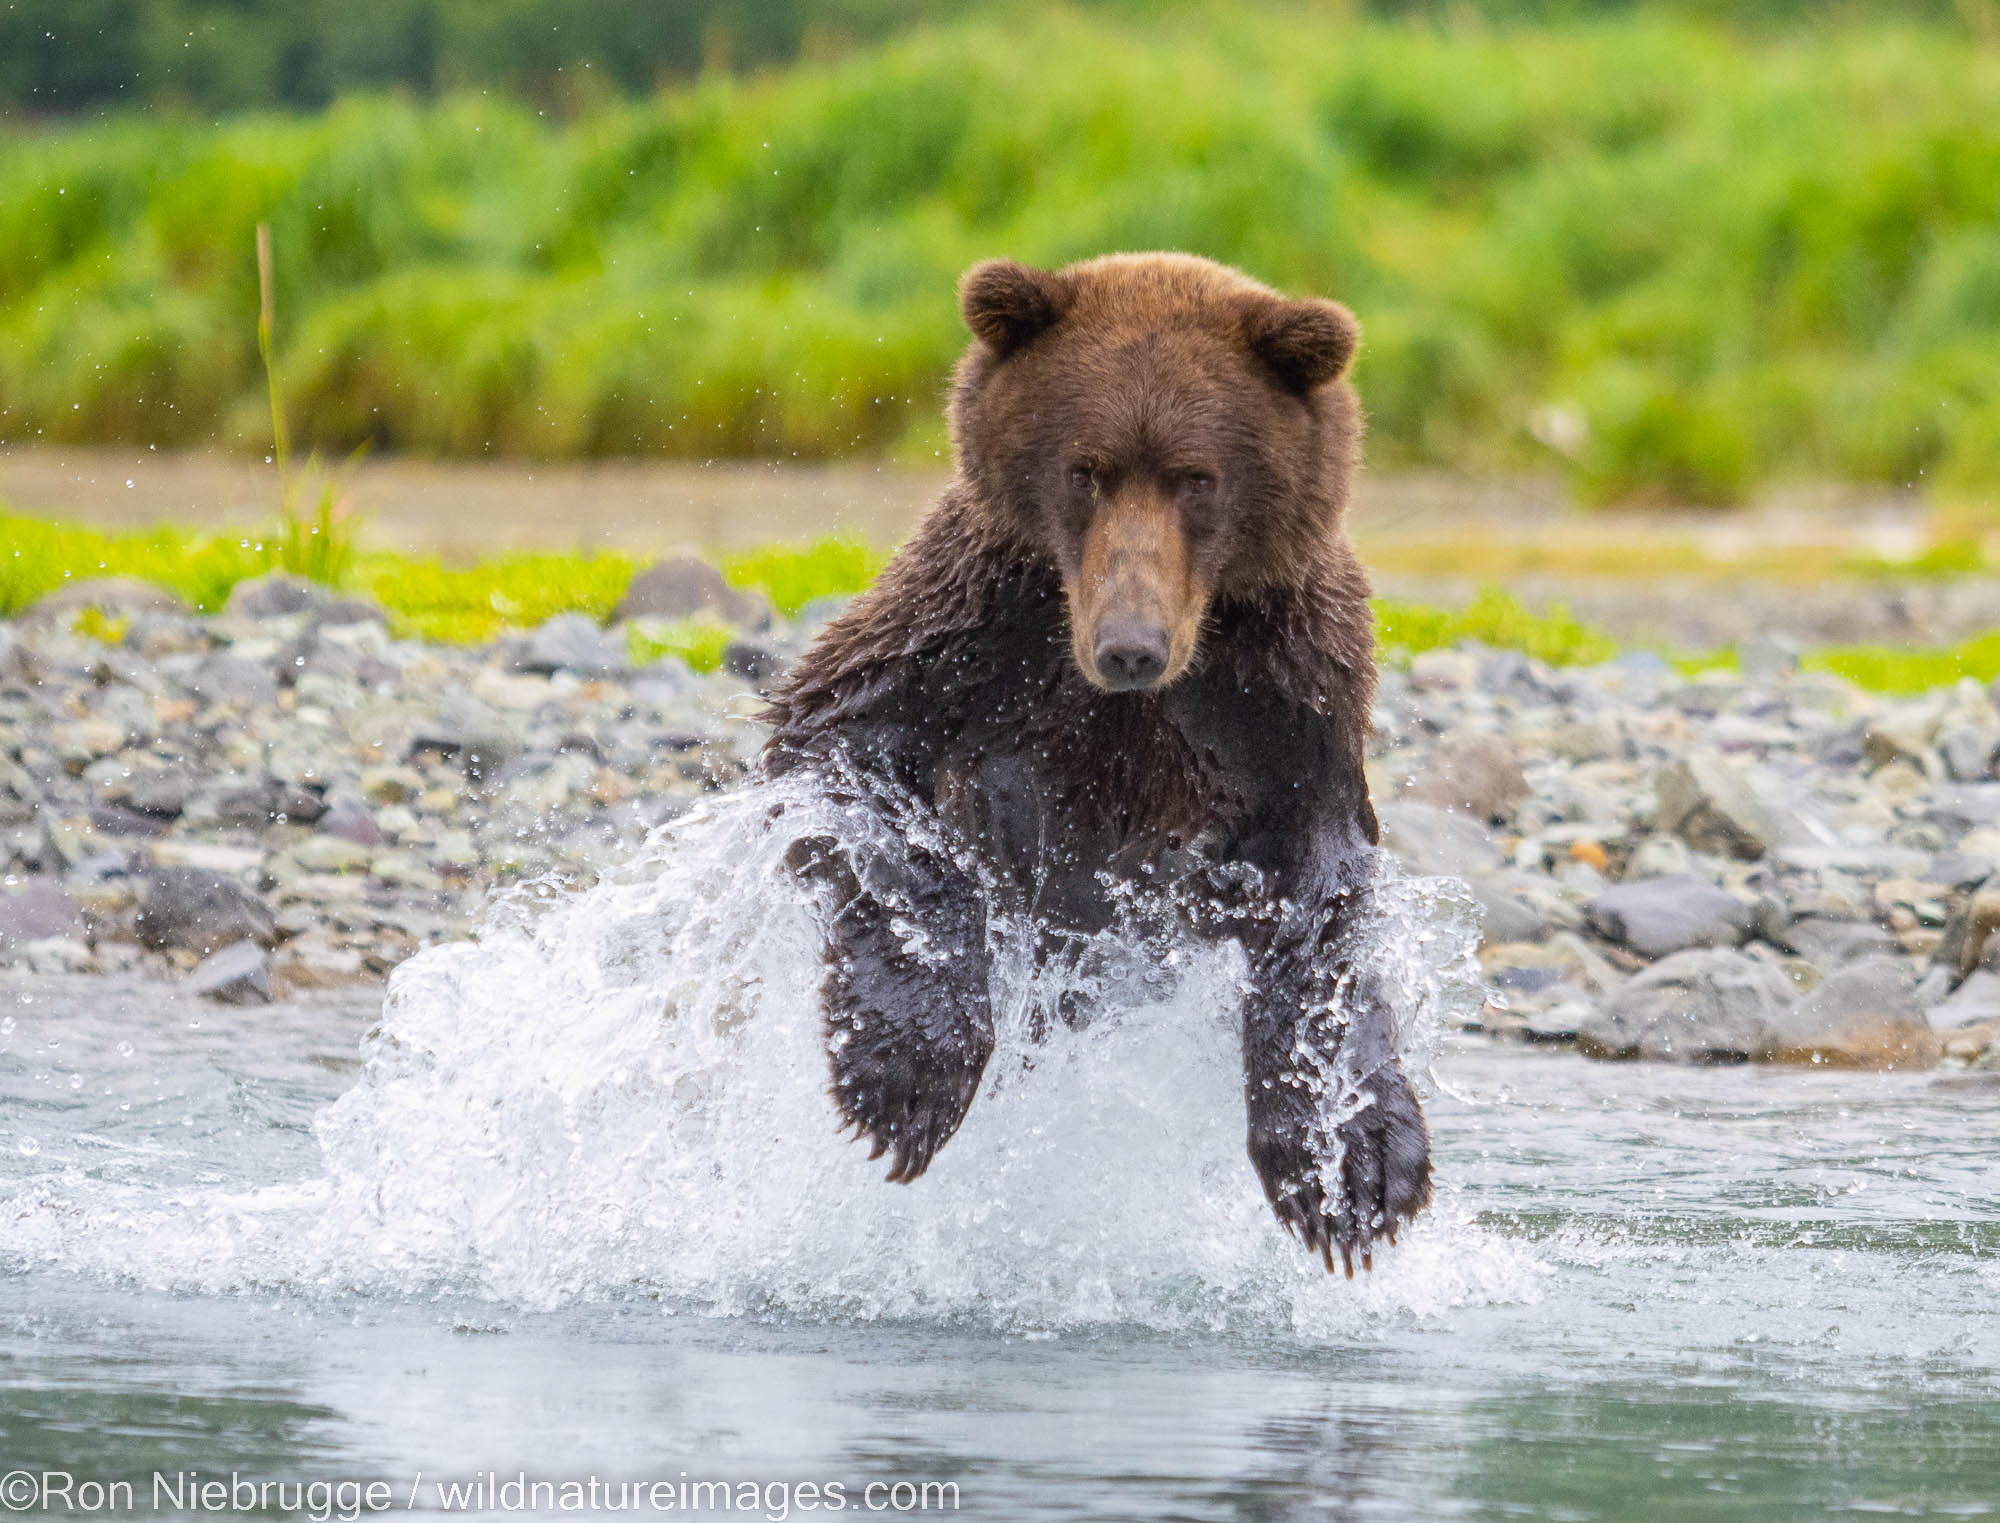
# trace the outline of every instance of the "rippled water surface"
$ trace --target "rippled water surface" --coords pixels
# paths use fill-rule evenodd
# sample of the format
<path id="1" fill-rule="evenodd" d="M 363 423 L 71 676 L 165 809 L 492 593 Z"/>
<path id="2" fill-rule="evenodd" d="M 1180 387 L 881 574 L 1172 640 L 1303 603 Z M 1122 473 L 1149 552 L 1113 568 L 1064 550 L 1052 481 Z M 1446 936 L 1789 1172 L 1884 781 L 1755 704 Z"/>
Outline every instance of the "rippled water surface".
<path id="1" fill-rule="evenodd" d="M 388 1003 L 355 994 L 250 1011 L 220 1010 L 155 987 L 51 980 L 0 986 L 0 1458 L 6 1468 L 136 1480 L 143 1512 L 153 1472 L 388 1483 L 395 1505 L 440 1506 L 439 1481 L 757 1481 L 755 1516 L 820 1512 L 772 1485 L 837 1484 L 854 1512 L 870 1483 L 955 1483 L 962 1515 L 996 1518 L 1806 1518 L 1844 1512 L 1960 1517 L 2000 1514 L 2000 1090 L 1951 1077 L 1597 1066 L 1567 1055 L 1448 1043 L 1435 1064 L 1439 1205 L 1370 1276 L 1348 1283 L 1318 1272 L 1269 1220 L 1242 1149 L 1229 955 L 1189 952 L 1169 969 L 1095 958 L 1088 993 L 1115 1016 L 1033 1048 L 1020 1035 L 1050 976 L 1002 970 L 1003 1040 L 971 1118 L 921 1183 L 894 1188 L 833 1127 L 812 1011 L 811 927 L 750 807 L 725 806 L 594 892 L 543 913 L 503 912 L 480 944 L 426 954 L 399 973 Z M 1463 991 L 1464 924 L 1439 886 L 1404 882 L 1387 898 L 1374 953 L 1404 989 L 1415 1053 Z"/>

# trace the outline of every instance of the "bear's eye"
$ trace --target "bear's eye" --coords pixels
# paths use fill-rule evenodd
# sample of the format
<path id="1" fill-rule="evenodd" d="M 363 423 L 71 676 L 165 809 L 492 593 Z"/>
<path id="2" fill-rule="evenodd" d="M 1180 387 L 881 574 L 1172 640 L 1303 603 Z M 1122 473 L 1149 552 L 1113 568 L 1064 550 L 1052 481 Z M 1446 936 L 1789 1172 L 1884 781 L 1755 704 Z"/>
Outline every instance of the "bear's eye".
<path id="1" fill-rule="evenodd" d="M 1096 488 L 1096 476 L 1094 470 L 1086 465 L 1079 464 L 1072 467 L 1070 473 L 1070 482 L 1073 490 L 1082 495 L 1094 495 Z"/>
<path id="2" fill-rule="evenodd" d="M 1183 499 L 1191 503 L 1202 503 L 1212 496 L 1216 487 L 1216 478 L 1206 473 L 1197 471 L 1184 473 L 1179 477 L 1178 490 Z"/>

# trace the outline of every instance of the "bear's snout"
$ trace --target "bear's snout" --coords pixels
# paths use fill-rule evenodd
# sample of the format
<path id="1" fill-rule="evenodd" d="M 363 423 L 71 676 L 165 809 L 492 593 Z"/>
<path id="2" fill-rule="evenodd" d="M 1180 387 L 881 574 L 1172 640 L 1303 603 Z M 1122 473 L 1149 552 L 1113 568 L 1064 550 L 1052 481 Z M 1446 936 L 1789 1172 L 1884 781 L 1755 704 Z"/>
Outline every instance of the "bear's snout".
<path id="1" fill-rule="evenodd" d="M 1120 692 L 1159 688 L 1177 680 L 1192 662 L 1209 595 L 1173 502 L 1159 491 L 1137 486 L 1113 493 L 1101 503 L 1083 538 L 1076 573 L 1068 585 L 1074 660 L 1084 676 L 1099 689 Z"/>
<path id="2" fill-rule="evenodd" d="M 1100 626 L 1094 650 L 1094 660 L 1101 685 L 1113 691 L 1128 691 L 1153 686 L 1166 671 L 1171 653 L 1171 634 L 1163 625 L 1129 618 L 1106 622 Z"/>

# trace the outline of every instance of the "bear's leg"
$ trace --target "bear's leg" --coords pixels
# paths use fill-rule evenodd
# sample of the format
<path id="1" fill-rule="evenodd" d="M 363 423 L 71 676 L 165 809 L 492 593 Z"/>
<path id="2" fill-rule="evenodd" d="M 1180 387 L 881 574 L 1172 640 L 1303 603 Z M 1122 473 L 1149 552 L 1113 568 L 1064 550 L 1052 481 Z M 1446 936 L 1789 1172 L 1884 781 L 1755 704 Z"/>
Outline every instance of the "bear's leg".
<path id="1" fill-rule="evenodd" d="M 1415 1092 L 1394 1055 L 1394 1018 L 1370 980 L 1341 956 L 1342 925 L 1355 897 L 1352 890 L 1335 895 L 1318 914 L 1302 914 L 1294 904 L 1276 910 L 1280 922 L 1266 944 L 1253 951 L 1252 991 L 1243 1010 L 1249 1152 L 1278 1219 L 1331 1267 L 1336 1249 L 1350 1277 L 1357 1252 L 1364 1268 L 1372 1267 L 1372 1244 L 1418 1214 L 1430 1201 L 1429 1137 Z"/>
<path id="2" fill-rule="evenodd" d="M 823 999 L 832 1071 L 832 1093 L 845 1123 L 873 1140 L 872 1159 L 894 1150 L 889 1181 L 910 1182 L 920 1176 L 963 1120 L 994 1046 L 985 903 L 973 878 L 949 862 L 917 849 L 895 859 L 873 854 L 857 865 L 826 838 L 796 842 L 789 859 L 801 876 L 821 884 L 826 894 Z"/>

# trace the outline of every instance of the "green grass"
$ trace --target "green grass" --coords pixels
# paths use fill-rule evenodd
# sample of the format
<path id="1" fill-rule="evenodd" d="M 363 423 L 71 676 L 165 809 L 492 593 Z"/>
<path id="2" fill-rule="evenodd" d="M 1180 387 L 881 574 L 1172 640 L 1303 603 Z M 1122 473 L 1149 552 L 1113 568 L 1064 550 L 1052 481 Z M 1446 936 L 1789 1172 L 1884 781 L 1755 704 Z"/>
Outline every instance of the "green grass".
<path id="1" fill-rule="evenodd" d="M 1463 610 L 1449 610 L 1390 599 L 1376 599 L 1378 638 L 1385 659 L 1398 660 L 1435 649 L 1473 641 L 1496 649 L 1515 650 L 1553 665 L 1594 664 L 1615 657 L 1618 646 L 1600 631 L 1576 621 L 1565 606 L 1555 604 L 1545 613 L 1535 614 L 1499 588 L 1482 588 Z"/>
<path id="2" fill-rule="evenodd" d="M 1831 673 L 1864 689 L 1890 695 L 1910 695 L 1949 685 L 1968 677 L 1987 685 L 2000 678 L 2000 632 L 1989 632 L 1953 646 L 1936 647 L 1867 645 L 1832 647 L 1808 654 L 1802 661 L 1804 668 Z"/>
<path id="3" fill-rule="evenodd" d="M 378 601 L 391 615 L 397 631 L 428 640 L 452 643 L 476 643 L 490 639 L 505 629 L 534 627 L 559 614 L 581 612 L 601 621 L 606 620 L 639 566 L 633 558 L 610 552 L 590 556 L 517 552 L 461 568 L 447 567 L 434 559 L 383 555 L 361 556 L 355 571 L 356 587 Z"/>
<path id="4" fill-rule="evenodd" d="M 692 670 L 699 673 L 711 672 L 719 668 L 728 645 L 735 636 L 729 626 L 706 620 L 689 619 L 666 621 L 636 621 L 628 630 L 628 654 L 633 666 L 651 665 L 668 656 L 679 658 Z"/>
<path id="5" fill-rule="evenodd" d="M 476 644 L 506 629 L 533 627 L 558 614 L 578 612 L 606 621 L 641 563 L 625 554 L 515 553 L 456 568 L 431 558 L 373 552 L 355 555 L 337 582 L 382 604 L 402 633 L 427 640 Z M 235 583 L 274 570 L 293 570 L 281 530 L 199 534 L 168 526 L 120 534 L 0 511 L 0 618 L 14 618 L 42 597 L 77 579 L 128 576 L 169 589 L 202 612 L 220 611 Z M 868 585 L 888 554 L 841 535 L 800 544 L 773 544 L 722 559 L 722 570 L 731 586 L 762 591 L 788 618 L 818 599 L 849 596 Z M 711 668 L 721 655 L 708 626 L 696 624 L 683 633 L 661 635 L 677 653 L 714 651 Z"/>
<path id="6" fill-rule="evenodd" d="M 791 618 L 816 599 L 851 596 L 866 588 L 887 562 L 888 553 L 847 536 L 828 536 L 804 545 L 773 544 L 723 558 L 721 566 L 725 579 L 736 586 L 763 590 L 780 613 Z"/>
<path id="7" fill-rule="evenodd" d="M 193 535 L 170 527 L 120 534 L 0 512 L 0 617 L 12 617 L 74 578 L 129 577 L 160 585 L 203 612 L 219 611 L 235 583 L 270 569 L 274 551 L 257 537 L 235 534 Z"/>
<path id="8" fill-rule="evenodd" d="M 516 553 L 457 568 L 429 558 L 375 552 L 357 556 L 344 588 L 380 602 L 398 635 L 448 643 L 480 643 L 568 612 L 606 621 L 642 561 L 622 554 Z M 0 618 L 16 617 L 41 597 L 74 580 L 118 574 L 164 586 L 203 611 L 219 611 L 236 582 L 281 567 L 278 540 L 245 533 L 193 534 L 167 526 L 120 534 L 0 512 Z M 1555 666 L 1594 664 L 1614 657 L 1620 648 L 1604 632 L 1581 622 L 1560 604 L 1535 613 L 1499 587 L 1488 586 L 1461 610 L 1380 598 L 1375 603 L 1381 660 L 1399 665 L 1426 651 L 1474 643 L 1496 650 L 1515 650 Z M 763 591 L 787 617 L 824 598 L 845 597 L 863 589 L 887 560 L 887 552 L 842 536 L 807 543 L 768 545 L 721 560 L 729 584 Z M 1917 693 L 1971 676 L 1984 684 L 2000 678 L 1999 631 L 1950 647 L 1882 646 L 1829 647 L 1805 656 L 1804 667 L 1835 674 L 1866 690 L 1891 694 Z M 676 656 L 697 672 L 715 671 L 734 632 L 716 620 L 639 620 L 627 627 L 628 653 L 636 666 Z M 111 642 L 124 638 L 126 621 L 86 607 L 72 623 L 73 632 Z M 1671 656 L 1685 673 L 1736 664 L 1733 651 Z"/>
<path id="9" fill-rule="evenodd" d="M 1887 645 L 1873 644 L 1830 646 L 1802 654 L 1801 669 L 1832 674 L 1863 690 L 1888 696 L 1913 696 L 1951 685 L 1968 678 L 1987 686 L 2000 679 L 2000 631 L 1992 631 L 1952 645 Z M 1683 675 L 1692 676 L 1708 670 L 1735 670 L 1739 663 L 1735 649 L 1671 656 L 1672 663 Z"/>
<path id="10" fill-rule="evenodd" d="M 1498 27 L 1341 19 L 1338 8 L 1196 5 L 1010 10 L 921 29 L 888 44 L 741 80 L 717 74 L 639 102 L 609 99 L 565 119 L 495 97 L 346 101 L 315 117 L 153 117 L 0 128 L 0 434 L 13 439 L 267 444 L 254 338 L 256 222 L 273 224 L 280 362 L 301 447 L 549 457 L 645 452 L 688 457 L 935 452 L 946 374 L 963 341 L 951 290 L 966 263 L 999 252 L 1051 264 L 1115 248 L 1188 248 L 1356 306 L 1367 332 L 1359 367 L 1376 463 L 1559 468 L 1585 500 L 1733 502 L 1763 482 L 1809 476 L 1924 485 L 1973 507 L 2000 502 L 2000 49 L 1948 24 L 1896 24 L 1834 8 L 1808 31 L 1774 35 L 1647 12 Z"/>

